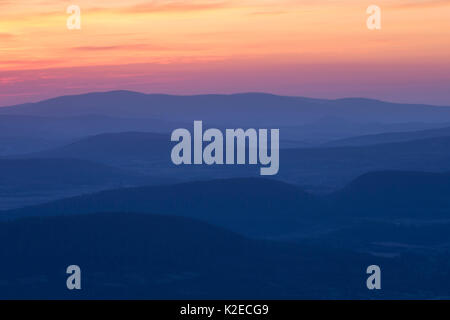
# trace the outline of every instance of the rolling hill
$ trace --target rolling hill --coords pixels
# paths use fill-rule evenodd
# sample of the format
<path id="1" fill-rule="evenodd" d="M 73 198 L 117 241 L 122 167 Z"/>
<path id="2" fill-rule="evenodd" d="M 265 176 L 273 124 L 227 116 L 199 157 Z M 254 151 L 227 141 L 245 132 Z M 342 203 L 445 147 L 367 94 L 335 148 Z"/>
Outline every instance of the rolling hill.
<path id="1" fill-rule="evenodd" d="M 345 139 L 331 141 L 324 144 L 325 147 L 329 147 L 356 146 L 364 146 L 378 144 L 394 143 L 425 139 L 429 138 L 442 137 L 446 137 L 450 136 L 450 127 L 446 127 L 442 128 L 432 129 L 415 131 L 399 132 L 389 132 L 378 134 L 360 136 L 347 138 Z"/>
<path id="2" fill-rule="evenodd" d="M 283 299 L 406 298 L 431 298 L 445 294 L 448 289 L 448 261 L 438 258 L 408 256 L 403 258 L 382 258 L 335 248 L 331 249 L 310 245 L 290 244 L 250 240 L 225 230 L 193 220 L 180 217 L 115 213 L 23 219 L 0 223 L 0 258 L 2 262 L 0 277 L 0 298 L 5 299 L 238 299 Z M 365 269 L 370 264 L 382 265 L 387 272 L 383 274 L 383 290 L 375 293 L 367 290 L 364 285 L 366 280 Z M 73 263 L 81 267 L 81 291 L 66 290 L 66 268 Z M 441 267 L 431 274 L 424 274 L 421 270 L 429 270 L 436 262 Z"/>
<path id="3" fill-rule="evenodd" d="M 71 158 L 102 162 L 114 164 L 119 163 L 125 164 L 135 161 L 143 161 L 152 163 L 157 162 L 164 162 L 166 166 L 170 159 L 170 152 L 171 148 L 170 135 L 140 132 L 122 132 L 120 133 L 108 133 L 87 137 L 67 145 L 24 156 L 22 157 L 45 158 Z"/>
<path id="4" fill-rule="evenodd" d="M 78 194 L 88 193 L 106 189 L 137 185 L 148 185 L 162 183 L 162 181 L 156 177 L 139 175 L 125 170 L 90 161 L 75 159 L 36 159 L 0 159 L 0 209 L 15 208 L 33 204 L 45 202 Z"/>
<path id="5" fill-rule="evenodd" d="M 380 218 L 398 217 L 416 219 L 414 218 L 431 219 L 450 219 L 450 173 L 404 172 L 396 172 L 387 171 L 383 172 L 372 172 L 364 175 L 358 178 L 341 190 L 333 195 L 333 206 L 339 209 L 338 213 L 341 215 L 350 215 Z"/>
<path id="6" fill-rule="evenodd" d="M 404 142 L 355 147 L 310 148 L 306 149 L 290 149 L 282 150 L 280 154 L 280 171 L 277 178 L 292 183 L 303 186 L 317 186 L 310 189 L 315 190 L 319 186 L 324 186 L 326 190 L 335 190 L 341 188 L 351 181 L 359 176 L 372 171 L 414 171 L 445 172 L 450 171 L 450 137 L 438 137 Z"/>
<path id="7" fill-rule="evenodd" d="M 434 137 L 432 138 L 392 143 L 353 147 L 299 148 L 280 150 L 280 173 L 272 178 L 298 185 L 313 192 L 325 193 L 339 189 L 357 177 L 368 172 L 389 170 L 442 172 L 450 171 L 450 137 Z M 175 143 L 171 143 L 168 135 L 137 132 L 103 134 L 89 137 L 67 145 L 36 153 L 21 155 L 20 158 L 74 158 L 103 163 L 107 165 L 115 166 L 141 174 L 161 177 L 171 181 L 188 181 L 242 177 L 259 177 L 259 166 L 244 165 L 236 166 L 217 165 L 213 166 L 176 166 L 172 164 L 170 157 L 171 148 Z"/>
<path id="8" fill-rule="evenodd" d="M 295 186 L 273 180 L 246 178 L 194 182 L 163 186 L 124 188 L 68 198 L 44 204 L 1 212 L 2 219 L 29 216 L 50 216 L 54 215 L 105 212 L 150 212 L 160 214 L 185 216 L 221 226 L 248 236 L 265 237 L 273 237 L 304 232 L 312 234 L 320 229 L 339 228 L 353 223 L 354 218 L 363 219 L 397 219 L 406 218 L 426 220 L 441 219 L 450 219 L 450 175 L 418 172 L 374 172 L 360 177 L 338 192 L 320 196 L 312 196 Z"/>
<path id="9" fill-rule="evenodd" d="M 312 214 L 311 210 L 315 204 L 313 198 L 296 187 L 284 183 L 271 180 L 261 179 L 240 179 L 218 180 L 186 183 L 168 186 L 141 187 L 112 190 L 60 200 L 46 204 L 14 210 L 0 214 L 1 217 L 38 216 L 57 215 L 61 213 L 68 214 L 106 212 L 152 212 L 157 214 L 180 215 L 202 220 L 253 236 L 266 236 L 289 232 L 297 229 L 299 224 L 306 222 Z"/>
<path id="10" fill-rule="evenodd" d="M 2 185 L 13 187 L 16 186 L 45 186 L 51 185 L 56 188 L 62 185 L 94 184 L 115 183 L 128 180 L 132 178 L 137 182 L 138 176 L 120 169 L 111 167 L 106 165 L 84 160 L 70 159 L 40 159 L 36 158 L 34 159 L 0 159 L 0 173 Z"/>

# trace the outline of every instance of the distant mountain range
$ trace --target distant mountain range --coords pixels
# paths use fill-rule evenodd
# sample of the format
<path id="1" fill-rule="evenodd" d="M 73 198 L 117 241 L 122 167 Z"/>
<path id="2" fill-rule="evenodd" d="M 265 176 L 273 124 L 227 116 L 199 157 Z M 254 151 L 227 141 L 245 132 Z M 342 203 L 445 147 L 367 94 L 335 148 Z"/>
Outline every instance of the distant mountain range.
<path id="1" fill-rule="evenodd" d="M 168 95 L 148 94 L 126 91 L 114 91 L 73 96 L 65 96 L 39 102 L 0 108 L 0 135 L 14 139 L 26 137 L 38 138 L 47 141 L 57 140 L 66 143 L 91 135 L 132 131 L 163 133 L 167 134 L 179 127 L 191 127 L 194 120 L 203 120 L 205 126 L 221 128 L 282 128 L 281 140 L 285 146 L 296 147 L 304 147 L 358 135 L 431 129 L 450 125 L 450 107 L 440 107 L 421 105 L 398 104 L 366 99 L 349 99 L 327 100 L 280 96 L 258 93 L 223 95 L 172 96 Z M 14 144 L 9 144 L 2 154 L 14 154 L 23 153 L 24 148 L 14 148 Z M 24 151 L 39 151 L 45 149 L 44 141 L 32 150 L 28 148 Z"/>
<path id="2" fill-rule="evenodd" d="M 424 105 L 398 104 L 366 99 L 349 99 L 327 100 L 280 96 L 260 93 L 249 93 L 226 95 L 173 96 L 158 94 L 145 94 L 127 91 L 112 91 L 114 92 L 92 93 L 74 96 L 64 96 L 36 103 L 0 108 L 0 114 L 17 115 L 61 117 L 95 115 L 118 117 L 162 119 L 169 121 L 191 122 L 197 120 L 228 126 L 232 125 L 254 125 L 277 126 L 296 125 L 310 123 L 325 117 L 336 117 L 352 121 L 395 123 L 403 122 L 437 122 L 450 121 L 450 107 L 436 107 Z"/>

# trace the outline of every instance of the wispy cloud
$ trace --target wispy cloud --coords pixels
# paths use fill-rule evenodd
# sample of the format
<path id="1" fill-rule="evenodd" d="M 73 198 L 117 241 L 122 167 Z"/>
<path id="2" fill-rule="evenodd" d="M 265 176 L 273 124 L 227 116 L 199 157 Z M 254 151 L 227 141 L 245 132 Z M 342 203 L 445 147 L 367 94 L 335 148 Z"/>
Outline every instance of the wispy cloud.
<path id="1" fill-rule="evenodd" d="M 42 65 L 49 66 L 61 64 L 65 62 L 65 60 L 61 59 L 27 59 L 23 58 L 25 59 L 7 60 L 0 60 L 0 69 L 4 68 L 7 69 L 19 67 L 17 68 L 21 69 L 40 69 Z"/>
<path id="2" fill-rule="evenodd" d="M 250 15 L 254 15 L 258 16 L 259 15 L 263 16 L 270 15 L 279 15 L 286 14 L 289 12 L 287 11 L 283 11 L 279 10 L 281 11 L 259 11 L 251 12 Z"/>
<path id="3" fill-rule="evenodd" d="M 161 46 L 145 44 L 122 44 L 124 45 L 120 45 L 98 46 L 80 46 L 71 48 L 72 50 L 83 51 L 100 51 L 121 50 L 156 50 L 161 51 L 168 50 L 170 49 L 162 46 Z"/>
<path id="4" fill-rule="evenodd" d="M 426 8 L 437 7 L 450 6 L 450 0 L 416 0 L 412 1 L 397 1 L 391 5 L 389 7 L 402 9 L 411 8 Z"/>
<path id="5" fill-rule="evenodd" d="M 184 12 L 201 11 L 222 8 L 230 6 L 233 2 L 229 0 L 209 1 L 190 1 L 178 0 L 176 1 L 158 1 L 148 2 L 140 4 L 130 7 L 124 10 L 130 13 L 138 13 L 161 12 Z"/>
<path id="6" fill-rule="evenodd" d="M 0 33 L 0 39 L 2 40 L 6 40 L 11 39 L 15 36 L 13 34 L 7 33 Z"/>
<path id="7" fill-rule="evenodd" d="M 145 52 L 160 51 L 158 52 L 171 51 L 173 52 L 178 51 L 186 52 L 191 51 L 197 51 L 204 50 L 208 46 L 207 44 L 201 45 L 202 44 L 192 45 L 185 45 L 181 44 L 177 46 L 178 45 L 173 45 L 167 46 L 150 44 L 140 43 L 135 44 L 112 45 L 92 46 L 80 46 L 72 47 L 69 49 L 82 52 L 102 52 L 115 51 L 138 52 L 140 51 Z"/>
<path id="8" fill-rule="evenodd" d="M 123 3 L 113 6 L 98 6 L 87 9 L 88 12 L 106 12 L 126 14 L 138 14 L 161 13 L 186 13 L 198 11 L 204 11 L 213 10 L 236 6 L 236 0 L 153 0 L 155 1 Z"/>

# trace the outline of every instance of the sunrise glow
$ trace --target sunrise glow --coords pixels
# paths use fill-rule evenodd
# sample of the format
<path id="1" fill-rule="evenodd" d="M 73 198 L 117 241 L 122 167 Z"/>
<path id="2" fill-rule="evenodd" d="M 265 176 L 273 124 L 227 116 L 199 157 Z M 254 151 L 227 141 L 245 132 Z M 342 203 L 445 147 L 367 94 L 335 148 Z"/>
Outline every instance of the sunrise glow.
<path id="1" fill-rule="evenodd" d="M 421 102 L 450 105 L 450 0 L 380 0 L 375 2 L 382 10 L 382 30 L 370 31 L 366 26 L 366 8 L 373 3 L 359 0 L 156 0 L 74 1 L 38 0 L 19 1 L 0 0 L 0 106 L 33 101 L 64 94 L 121 89 L 182 94 L 221 92 L 263 91 L 283 94 L 334 98 L 348 96 L 363 96 L 396 101 Z M 67 7 L 73 3 L 81 8 L 81 30 L 67 30 Z"/>

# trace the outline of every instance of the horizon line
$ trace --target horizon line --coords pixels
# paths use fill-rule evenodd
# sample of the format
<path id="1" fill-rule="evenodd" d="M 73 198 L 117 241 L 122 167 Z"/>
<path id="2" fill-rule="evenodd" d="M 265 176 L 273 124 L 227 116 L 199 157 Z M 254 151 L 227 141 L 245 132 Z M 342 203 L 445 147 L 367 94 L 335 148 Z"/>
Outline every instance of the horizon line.
<path id="1" fill-rule="evenodd" d="M 124 93 L 131 93 L 150 96 L 155 95 L 181 97 L 211 96 L 221 96 L 252 95 L 263 95 L 280 97 L 327 101 L 352 100 L 363 100 L 374 101 L 383 103 L 411 105 L 423 105 L 435 107 L 450 107 L 450 105 L 443 105 L 428 103 L 417 103 L 394 101 L 386 100 L 377 98 L 373 98 L 358 96 L 345 96 L 337 98 L 321 98 L 298 95 L 286 95 L 261 91 L 247 91 L 228 93 L 207 93 L 183 94 L 169 93 L 155 92 L 147 93 L 135 90 L 121 89 L 115 89 L 117 90 L 94 91 L 90 91 L 74 94 L 59 95 L 44 99 L 16 104 L 0 105 L 0 108 L 12 108 L 32 104 L 36 104 L 66 97 L 76 97 L 97 94 L 103 94 L 123 92 Z"/>

